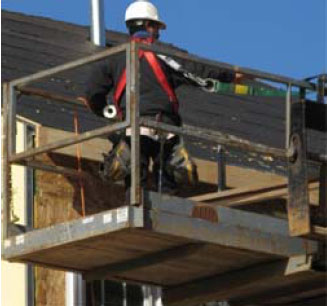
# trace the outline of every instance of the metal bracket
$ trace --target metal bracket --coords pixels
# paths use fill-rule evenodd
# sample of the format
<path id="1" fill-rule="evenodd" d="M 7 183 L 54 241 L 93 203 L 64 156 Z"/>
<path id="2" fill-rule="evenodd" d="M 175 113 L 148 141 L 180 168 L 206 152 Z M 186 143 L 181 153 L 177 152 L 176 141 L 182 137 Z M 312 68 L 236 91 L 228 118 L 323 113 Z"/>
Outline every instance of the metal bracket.
<path id="1" fill-rule="evenodd" d="M 300 255 L 298 256 L 294 256 L 290 258 L 289 259 L 286 267 L 285 274 L 286 276 L 289 275 L 293 274 L 310 270 L 312 266 L 313 258 L 311 255 Z"/>
<path id="2" fill-rule="evenodd" d="M 311 232 L 310 223 L 310 211 L 309 206 L 308 183 L 307 165 L 306 156 L 305 120 L 305 91 L 301 89 L 301 100 L 296 102 L 292 101 L 291 106 L 291 111 L 289 147 L 294 153 L 293 157 L 288 160 L 288 187 L 289 185 L 288 210 L 289 230 L 291 236 L 298 236 L 307 234 Z"/>

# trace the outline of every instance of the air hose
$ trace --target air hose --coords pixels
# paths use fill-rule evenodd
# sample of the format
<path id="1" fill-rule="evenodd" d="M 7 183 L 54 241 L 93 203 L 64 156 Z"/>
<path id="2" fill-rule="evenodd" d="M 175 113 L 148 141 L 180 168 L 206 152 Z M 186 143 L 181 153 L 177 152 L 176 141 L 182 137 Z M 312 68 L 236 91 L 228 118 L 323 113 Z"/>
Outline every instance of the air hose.
<path id="1" fill-rule="evenodd" d="M 258 87 L 252 86 L 221 82 L 217 80 L 211 79 L 206 79 L 207 83 L 207 86 L 201 88 L 206 91 L 212 93 L 222 94 L 226 94 L 247 95 L 252 96 L 275 97 L 286 97 L 287 91 L 279 89 L 274 89 L 262 87 Z M 300 93 L 292 91 L 292 96 L 298 96 Z"/>

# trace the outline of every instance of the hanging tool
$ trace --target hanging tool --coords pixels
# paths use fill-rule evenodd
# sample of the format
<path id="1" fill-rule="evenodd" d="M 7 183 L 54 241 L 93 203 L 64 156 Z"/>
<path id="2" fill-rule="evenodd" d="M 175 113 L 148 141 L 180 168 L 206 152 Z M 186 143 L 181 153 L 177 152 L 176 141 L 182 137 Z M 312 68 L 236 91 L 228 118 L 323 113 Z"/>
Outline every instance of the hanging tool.
<path id="1" fill-rule="evenodd" d="M 275 97 L 285 97 L 287 93 L 285 90 L 253 86 L 229 83 L 224 83 L 217 80 L 211 79 L 206 79 L 207 85 L 202 87 L 205 91 L 212 93 L 223 94 L 247 95 L 252 96 Z M 297 92 L 292 92 L 292 96 L 297 96 L 300 94 Z"/>
<path id="2" fill-rule="evenodd" d="M 182 74 L 187 79 L 201 88 L 207 92 L 221 94 L 225 94 L 248 95 L 253 96 L 276 97 L 286 97 L 286 91 L 279 89 L 256 86 L 251 86 L 238 84 L 228 83 L 221 82 L 217 80 L 209 78 L 205 79 L 198 76 L 188 71 L 182 67 L 182 65 L 172 58 L 164 55 L 158 54 L 158 57 L 174 70 Z M 292 95 L 297 96 L 300 94 L 296 92 L 293 92 Z"/>
<path id="3" fill-rule="evenodd" d="M 159 178 L 158 187 L 158 191 L 161 196 L 162 192 L 162 185 L 163 171 L 164 155 L 164 151 L 165 137 L 161 132 L 159 135 L 160 148 L 159 159 L 160 166 L 159 164 Z"/>
<path id="4" fill-rule="evenodd" d="M 107 105 L 103 110 L 103 116 L 108 119 L 112 119 L 116 117 L 117 115 L 117 110 L 115 106 L 113 105 Z"/>
<path id="5" fill-rule="evenodd" d="M 162 193 L 162 184 L 163 172 L 164 154 L 164 147 L 166 139 L 166 137 L 165 133 L 162 132 L 157 130 L 156 132 L 160 144 L 159 161 L 159 170 L 158 187 L 158 191 L 161 196 Z M 156 115 L 156 121 L 158 122 L 162 122 L 162 114 L 161 112 Z"/>

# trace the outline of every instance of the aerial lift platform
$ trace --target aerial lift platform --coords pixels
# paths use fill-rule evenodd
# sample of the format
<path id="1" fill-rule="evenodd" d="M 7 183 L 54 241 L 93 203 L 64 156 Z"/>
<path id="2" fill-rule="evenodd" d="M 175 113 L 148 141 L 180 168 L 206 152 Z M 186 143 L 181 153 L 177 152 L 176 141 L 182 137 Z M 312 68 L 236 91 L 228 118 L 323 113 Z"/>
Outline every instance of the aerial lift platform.
<path id="1" fill-rule="evenodd" d="M 325 216 L 327 204 L 326 189 L 326 154 L 312 154 L 306 150 L 304 105 L 306 90 L 318 90 L 315 84 L 202 59 L 177 51 L 172 51 L 164 47 L 150 46 L 131 42 L 70 63 L 4 84 L 3 196 L 3 258 L 13 262 L 31 263 L 63 270 L 81 272 L 86 280 L 92 280 L 105 278 L 135 283 L 156 285 L 164 287 L 164 303 L 168 305 L 190 305 L 213 300 L 240 300 L 247 306 L 247 300 L 269 292 L 292 294 L 294 286 L 305 287 L 325 295 L 325 251 L 326 228 L 312 224 L 310 216 L 307 165 L 309 159 L 321 164 L 320 197 L 320 215 Z M 138 113 L 139 95 L 139 62 L 138 53 L 140 49 L 149 50 L 187 60 L 197 61 L 219 68 L 229 69 L 262 79 L 287 85 L 285 130 L 287 142 L 284 150 L 256 143 L 227 134 L 191 126 L 176 127 L 141 118 Z M 240 198 L 249 194 L 245 192 L 224 197 L 225 204 L 229 200 L 231 205 L 223 206 L 202 200 L 173 197 L 153 192 L 142 191 L 140 184 L 140 145 L 139 136 L 141 125 L 185 136 L 196 137 L 226 146 L 276 157 L 288 163 L 288 220 L 242 210 L 231 207 L 236 195 Z M 75 176 L 88 175 L 72 169 L 42 164 L 35 156 L 122 130 L 131 127 L 132 184 L 130 204 L 123 203 L 117 208 L 86 216 L 77 220 L 54 225 L 43 229 L 27 229 L 18 234 L 12 234 L 13 225 L 10 216 L 10 168 L 13 163 L 41 170 Z M 16 153 L 15 144 L 16 98 L 18 93 L 50 97 L 45 91 L 28 90 L 26 86 L 31 82 L 102 59 L 118 52 L 126 52 L 127 70 L 127 117 L 124 121 L 22 152 Z M 51 99 L 72 103 L 71 98 L 52 94 Z M 299 99 L 292 99 L 292 90 L 299 87 Z"/>

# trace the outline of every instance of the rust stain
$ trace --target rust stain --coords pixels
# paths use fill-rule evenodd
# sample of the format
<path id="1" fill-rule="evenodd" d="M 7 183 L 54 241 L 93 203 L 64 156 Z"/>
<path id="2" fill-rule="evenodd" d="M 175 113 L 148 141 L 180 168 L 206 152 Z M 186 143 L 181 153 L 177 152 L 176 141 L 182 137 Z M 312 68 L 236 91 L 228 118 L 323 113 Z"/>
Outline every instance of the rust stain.
<path id="1" fill-rule="evenodd" d="M 204 220 L 215 223 L 218 223 L 218 215 L 216 209 L 210 205 L 204 204 L 196 204 L 193 208 L 192 213 L 192 217 L 195 218 L 203 219 Z"/>

